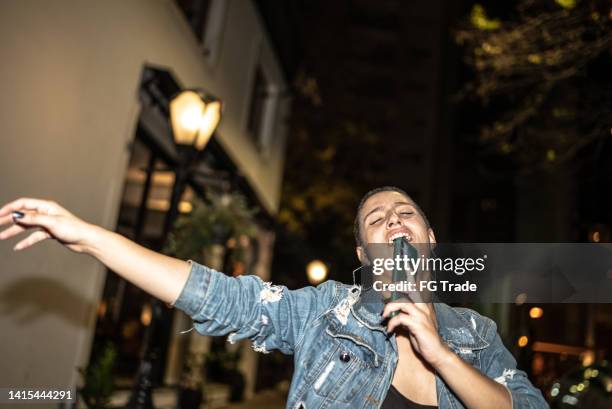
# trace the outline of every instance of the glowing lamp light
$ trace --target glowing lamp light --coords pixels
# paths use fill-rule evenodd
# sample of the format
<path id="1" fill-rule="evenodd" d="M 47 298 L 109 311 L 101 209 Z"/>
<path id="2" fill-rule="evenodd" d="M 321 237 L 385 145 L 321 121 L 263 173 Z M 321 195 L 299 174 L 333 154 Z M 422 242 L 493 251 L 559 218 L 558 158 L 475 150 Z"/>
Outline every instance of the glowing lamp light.
<path id="1" fill-rule="evenodd" d="M 147 303 L 142 306 L 141 314 L 140 319 L 142 325 L 145 326 L 149 326 L 151 322 L 152 318 L 152 309 L 151 305 Z"/>
<path id="2" fill-rule="evenodd" d="M 518 346 L 522 348 L 526 346 L 527 345 L 529 341 L 527 336 L 520 336 L 517 342 Z"/>
<path id="3" fill-rule="evenodd" d="M 180 213 L 189 213 L 193 210 L 193 206 L 190 202 L 186 201 L 180 201 L 178 205 L 178 209 Z"/>
<path id="4" fill-rule="evenodd" d="M 586 350 L 581 354 L 582 364 L 584 367 L 592 365 L 595 361 L 595 352 L 592 350 Z"/>
<path id="5" fill-rule="evenodd" d="M 529 316 L 533 319 L 537 319 L 542 317 L 543 313 L 543 309 L 539 307 L 532 307 L 529 312 Z"/>
<path id="6" fill-rule="evenodd" d="M 312 260 L 306 267 L 307 275 L 308 279 L 311 284 L 316 285 L 322 282 L 326 279 L 328 273 L 328 269 L 326 265 L 322 261 L 318 260 Z"/>
<path id="7" fill-rule="evenodd" d="M 222 102 L 198 90 L 185 90 L 172 99 L 169 105 L 173 134 L 176 143 L 180 145 L 188 145 L 193 146 L 198 150 L 202 150 L 206 145 L 220 122 L 222 110 Z"/>
<path id="8" fill-rule="evenodd" d="M 595 243 L 606 243 L 610 242 L 611 235 L 610 230 L 608 226 L 604 224 L 595 224 L 590 227 L 588 234 L 588 238 L 590 242 Z"/>

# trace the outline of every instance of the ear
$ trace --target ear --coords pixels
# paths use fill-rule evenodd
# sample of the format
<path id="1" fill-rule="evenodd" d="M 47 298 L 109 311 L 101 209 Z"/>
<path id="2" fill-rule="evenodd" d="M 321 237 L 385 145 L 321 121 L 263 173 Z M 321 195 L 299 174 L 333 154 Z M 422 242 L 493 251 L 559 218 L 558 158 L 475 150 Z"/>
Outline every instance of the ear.
<path id="1" fill-rule="evenodd" d="M 369 264 L 369 260 L 362 246 L 357 246 L 356 249 L 356 253 L 358 258 L 362 265 L 367 265 Z"/>
<path id="2" fill-rule="evenodd" d="M 437 243 L 433 229 L 429 228 L 428 229 L 428 235 L 430 243 L 434 245 Z"/>

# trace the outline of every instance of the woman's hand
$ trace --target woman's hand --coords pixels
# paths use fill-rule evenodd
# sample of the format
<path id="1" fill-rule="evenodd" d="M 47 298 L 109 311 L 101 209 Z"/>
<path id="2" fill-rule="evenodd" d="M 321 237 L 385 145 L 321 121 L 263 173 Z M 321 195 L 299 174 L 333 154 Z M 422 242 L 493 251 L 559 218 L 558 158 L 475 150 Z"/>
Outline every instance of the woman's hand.
<path id="1" fill-rule="evenodd" d="M 84 252 L 88 235 L 94 226 L 83 221 L 58 204 L 52 201 L 28 198 L 21 198 L 3 206 L 0 210 L 0 227 L 13 222 L 12 226 L 0 232 L 0 240 L 5 240 L 27 230 L 34 230 L 30 235 L 16 244 L 13 249 L 17 251 L 22 250 L 47 239 L 54 239 L 64 245 L 71 250 L 79 253 Z"/>
<path id="2" fill-rule="evenodd" d="M 0 240 L 7 239 L 27 230 L 37 230 L 15 245 L 14 250 L 22 250 L 46 239 L 54 239 L 73 251 L 88 254 L 96 258 L 110 269 L 130 282 L 166 303 L 174 302 L 178 298 L 188 279 L 192 265 L 187 262 L 152 251 L 116 233 L 83 221 L 53 201 L 26 198 L 22 198 L 4 205 L 0 210 L 0 227 L 11 222 L 15 224 L 0 233 Z M 23 213 L 23 218 L 18 214 L 13 212 Z"/>
<path id="3" fill-rule="evenodd" d="M 414 349 L 430 364 L 435 368 L 441 362 L 447 358 L 449 353 L 452 353 L 441 339 L 438 333 L 435 312 L 431 303 L 417 303 L 401 301 L 395 301 L 387 304 L 383 311 L 383 317 L 389 317 L 394 310 L 400 312 L 389 320 L 387 326 L 387 332 L 390 333 L 403 327 L 408 330 L 409 338 Z"/>
<path id="4" fill-rule="evenodd" d="M 413 347 L 435 370 L 466 407 L 471 409 L 500 408 L 512 409 L 512 397 L 509 389 L 485 375 L 478 369 L 472 366 L 449 349 L 439 336 L 433 303 L 417 303 L 401 301 L 395 301 L 387 304 L 383 311 L 383 316 L 388 317 L 393 311 L 399 311 L 397 315 L 389 319 L 388 326 L 388 332 L 397 331 L 403 327 L 408 330 L 410 341 Z"/>

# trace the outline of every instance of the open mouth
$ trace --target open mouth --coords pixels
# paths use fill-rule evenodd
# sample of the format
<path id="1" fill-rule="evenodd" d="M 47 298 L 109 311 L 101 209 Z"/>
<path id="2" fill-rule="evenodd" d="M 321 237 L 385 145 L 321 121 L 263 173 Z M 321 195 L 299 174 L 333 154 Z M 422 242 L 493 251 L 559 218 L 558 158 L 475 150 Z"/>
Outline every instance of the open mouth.
<path id="1" fill-rule="evenodd" d="M 405 231 L 400 231 L 390 235 L 388 240 L 388 244 L 393 244 L 393 241 L 398 238 L 401 237 L 402 237 L 406 238 L 408 242 L 412 242 L 413 239 L 410 233 Z"/>

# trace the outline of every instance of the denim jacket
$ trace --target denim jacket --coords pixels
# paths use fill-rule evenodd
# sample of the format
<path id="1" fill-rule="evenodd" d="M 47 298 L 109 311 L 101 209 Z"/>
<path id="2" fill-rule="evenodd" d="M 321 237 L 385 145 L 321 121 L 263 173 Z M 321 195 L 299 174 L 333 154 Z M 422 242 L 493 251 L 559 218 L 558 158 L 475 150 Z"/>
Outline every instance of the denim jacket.
<path id="1" fill-rule="evenodd" d="M 263 353 L 276 349 L 286 354 L 293 354 L 295 366 L 286 408 L 320 409 L 325 408 L 379 408 L 389 390 L 398 359 L 398 353 L 395 335 L 388 335 L 381 324 L 383 303 L 377 292 L 333 281 L 327 281 L 317 286 L 292 290 L 263 281 L 257 276 L 249 275 L 233 278 L 192 261 L 188 279 L 180 295 L 173 305 L 187 313 L 193 319 L 195 329 L 201 334 L 214 336 L 227 335 L 230 343 L 249 338 L 254 350 Z M 490 378 L 506 386 L 511 393 L 513 408 L 522 409 L 549 408 L 541 393 L 532 385 L 524 372 L 516 368 L 516 361 L 501 341 L 494 322 L 470 309 L 454 308 L 442 303 L 434 303 L 440 338 L 459 356 Z M 439 409 L 459 409 L 465 408 L 440 377 L 435 375 Z"/>

